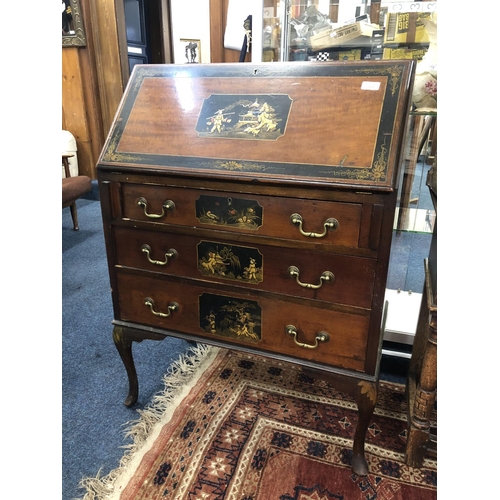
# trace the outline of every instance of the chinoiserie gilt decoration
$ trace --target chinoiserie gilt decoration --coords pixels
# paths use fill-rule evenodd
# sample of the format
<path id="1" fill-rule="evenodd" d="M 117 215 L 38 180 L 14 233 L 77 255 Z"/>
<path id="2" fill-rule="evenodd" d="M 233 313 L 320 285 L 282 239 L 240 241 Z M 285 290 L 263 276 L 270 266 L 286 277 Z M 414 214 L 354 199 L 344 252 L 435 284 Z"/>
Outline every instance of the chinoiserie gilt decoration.
<path id="1" fill-rule="evenodd" d="M 226 226 L 230 226 L 238 228 L 256 230 L 262 225 L 263 213 L 263 208 L 254 200 L 236 197 L 221 197 L 209 195 L 202 195 L 196 202 L 196 216 L 200 223 L 204 224 Z"/>
<path id="2" fill-rule="evenodd" d="M 247 175 L 259 173 L 269 178 L 296 176 L 336 180 L 343 183 L 365 185 L 375 182 L 383 186 L 390 185 L 394 172 L 389 168 L 394 151 L 392 137 L 394 122 L 380 118 L 405 111 L 397 108 L 404 78 L 404 68 L 391 60 L 388 65 L 366 68 L 344 65 L 338 66 L 331 78 L 326 76 L 329 69 L 318 65 L 312 66 L 313 88 L 321 78 L 327 79 L 328 84 L 335 86 L 335 77 L 339 79 L 339 86 L 343 88 L 346 76 L 353 81 L 352 90 L 363 89 L 363 85 L 375 82 L 378 86 L 359 94 L 356 108 L 344 106 L 332 89 L 331 94 L 324 94 L 309 103 L 300 96 L 301 88 L 288 79 L 278 87 L 289 91 L 277 93 L 245 92 L 235 93 L 230 78 L 238 78 L 238 74 L 227 75 L 227 92 L 218 92 L 204 87 L 193 92 L 188 85 L 182 91 L 180 87 L 172 90 L 179 93 L 179 98 L 170 102 L 168 98 L 157 103 L 160 111 L 155 123 L 158 145 L 155 150 L 141 151 L 142 144 L 128 146 L 121 137 L 127 128 L 140 123 L 133 110 L 136 100 L 140 101 L 161 82 L 175 77 L 185 83 L 193 80 L 182 80 L 186 75 L 184 68 L 173 74 L 171 65 L 151 65 L 147 68 L 138 65 L 122 106 L 121 116 L 108 140 L 102 160 L 108 162 L 142 163 L 162 167 L 174 166 L 188 170 L 237 171 Z M 362 152 L 343 135 L 345 123 L 353 124 L 361 119 L 367 122 L 368 143 L 373 142 L 373 148 Z M 248 147 L 241 147 L 235 143 L 220 149 L 225 151 L 225 157 L 206 156 L 203 152 L 209 147 L 205 140 L 223 140 L 236 141 L 248 141 Z M 291 155 L 307 135 L 310 154 L 297 158 L 293 165 Z M 212 66 L 195 68 L 199 78 L 210 78 L 210 74 L 218 69 Z M 276 150 L 284 148 L 290 153 L 290 161 L 284 162 L 281 155 L 266 155 L 270 148 Z M 194 113 L 180 123 L 175 117 L 183 114 L 182 105 L 190 106 Z M 303 123 L 314 106 L 313 129 L 304 129 Z M 172 132 L 176 135 L 182 132 L 172 149 L 167 138 Z M 333 120 L 339 123 L 335 133 L 328 125 Z M 248 79 L 260 75 L 250 74 Z M 235 155 L 236 151 L 242 151 L 242 155 Z M 283 140 L 282 146 L 274 144 Z"/>
<path id="3" fill-rule="evenodd" d="M 284 134 L 292 102 L 288 95 L 212 95 L 204 101 L 196 129 L 200 137 L 210 137 L 243 139 L 276 140 Z"/>
<path id="4" fill-rule="evenodd" d="M 139 386 L 131 345 L 145 339 L 160 340 L 170 336 L 267 356 L 317 372 L 354 398 L 359 417 L 351 433 L 352 453 L 348 460 L 353 471 L 362 477 L 371 471 L 365 452 L 365 440 L 377 400 L 381 345 L 387 308 L 383 298 L 389 260 L 405 125 L 410 103 L 415 63 L 409 60 L 303 63 L 184 65 L 136 65 L 97 165 L 114 311 L 113 339 L 126 368 L 129 384 L 125 404 L 130 406 L 138 402 Z"/>
<path id="5" fill-rule="evenodd" d="M 259 251 L 255 248 L 239 246 L 230 244 L 223 244 L 207 241 L 202 241 L 197 245 L 198 263 L 198 269 L 204 276 L 215 277 L 249 283 L 259 283 L 263 281 L 263 258 Z"/>
<path id="6" fill-rule="evenodd" d="M 247 341 L 258 341 L 261 337 L 261 309 L 257 301 L 242 300 L 237 298 L 213 294 L 203 294 L 199 300 L 200 314 L 200 327 L 208 333 L 224 337 L 237 338 Z"/>

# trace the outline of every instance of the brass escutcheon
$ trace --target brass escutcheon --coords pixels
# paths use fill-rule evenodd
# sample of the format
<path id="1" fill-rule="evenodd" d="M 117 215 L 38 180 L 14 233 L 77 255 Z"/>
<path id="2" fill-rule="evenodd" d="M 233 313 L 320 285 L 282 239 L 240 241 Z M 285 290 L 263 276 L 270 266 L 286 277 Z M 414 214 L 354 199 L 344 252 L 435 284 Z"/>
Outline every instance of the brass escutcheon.
<path id="1" fill-rule="evenodd" d="M 337 229 L 339 225 L 338 219 L 332 218 L 328 218 L 323 225 L 325 230 L 322 233 L 308 232 L 303 231 L 302 226 L 303 222 L 303 218 L 299 213 L 295 213 L 290 216 L 290 220 L 293 225 L 299 225 L 299 230 L 301 234 L 307 237 L 316 238 L 321 238 L 325 236 L 328 231 L 332 231 Z"/>
<path id="2" fill-rule="evenodd" d="M 324 271 L 321 275 L 319 284 L 316 285 L 307 283 L 303 283 L 299 280 L 300 270 L 295 266 L 290 266 L 287 271 L 290 277 L 295 277 L 297 283 L 302 287 L 309 289 L 318 289 L 322 287 L 323 283 L 333 282 L 334 278 L 334 274 L 330 271 Z"/>
<path id="3" fill-rule="evenodd" d="M 315 339 L 315 343 L 314 345 L 303 343 L 297 341 L 297 337 L 298 333 L 296 327 L 292 325 L 287 325 L 285 328 L 285 332 L 290 335 L 294 337 L 294 343 L 300 347 L 311 349 L 317 348 L 320 342 L 327 342 L 331 336 L 326 332 L 320 332 L 316 335 Z"/>
<path id="4" fill-rule="evenodd" d="M 146 297 L 144 301 L 144 304 L 149 307 L 151 311 L 155 316 L 164 317 L 169 317 L 173 311 L 174 311 L 178 310 L 179 306 L 179 304 L 175 302 L 172 302 L 167 306 L 168 312 L 166 313 L 159 312 L 154 310 L 155 305 L 153 299 Z"/>
<path id="5" fill-rule="evenodd" d="M 143 207 L 144 213 L 148 218 L 156 219 L 164 217 L 166 213 L 166 211 L 175 209 L 175 203 L 171 200 L 166 200 L 162 206 L 162 210 L 160 214 L 151 214 L 147 212 L 147 206 L 148 202 L 144 197 L 140 197 L 137 202 L 139 206 Z"/>
<path id="6" fill-rule="evenodd" d="M 151 264 L 163 266 L 167 264 L 169 258 L 173 258 L 177 257 L 178 253 L 175 249 L 172 248 L 168 250 L 165 254 L 165 259 L 164 261 L 154 260 L 150 258 L 151 247 L 147 244 L 143 244 L 141 248 L 141 251 L 146 254 L 148 260 Z"/>

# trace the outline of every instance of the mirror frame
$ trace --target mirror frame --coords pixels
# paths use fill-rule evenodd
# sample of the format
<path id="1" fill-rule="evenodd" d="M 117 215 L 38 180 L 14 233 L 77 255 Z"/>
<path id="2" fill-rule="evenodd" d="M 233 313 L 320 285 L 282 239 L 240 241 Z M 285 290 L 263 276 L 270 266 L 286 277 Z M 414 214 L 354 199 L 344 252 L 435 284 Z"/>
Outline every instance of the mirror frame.
<path id="1" fill-rule="evenodd" d="M 73 22 L 75 31 L 75 35 L 70 35 L 62 36 L 62 46 L 86 46 L 86 39 L 84 26 L 83 21 L 81 14 L 80 4 L 79 0 L 70 0 L 70 5 L 72 10 Z"/>

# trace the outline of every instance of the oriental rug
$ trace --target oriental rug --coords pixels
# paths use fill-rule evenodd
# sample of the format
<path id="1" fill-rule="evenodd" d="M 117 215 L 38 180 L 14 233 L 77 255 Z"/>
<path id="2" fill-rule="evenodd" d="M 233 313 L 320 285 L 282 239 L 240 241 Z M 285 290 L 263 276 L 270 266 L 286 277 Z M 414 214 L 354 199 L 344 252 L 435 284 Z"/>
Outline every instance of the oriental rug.
<path id="1" fill-rule="evenodd" d="M 85 500 L 354 500 L 429 500 L 437 498 L 437 462 L 427 458 L 422 469 L 408 467 L 404 462 L 407 423 L 404 385 L 381 382 L 378 401 L 367 435 L 365 451 L 370 473 L 362 478 L 351 471 L 352 441 L 357 420 L 356 406 L 351 397 L 338 391 L 326 381 L 306 374 L 299 366 L 253 355 L 199 345 L 193 357 L 184 360 L 165 377 L 166 389 L 130 428 L 128 433 L 134 440 L 119 469 L 107 476 L 84 480 L 81 485 L 87 489 Z"/>

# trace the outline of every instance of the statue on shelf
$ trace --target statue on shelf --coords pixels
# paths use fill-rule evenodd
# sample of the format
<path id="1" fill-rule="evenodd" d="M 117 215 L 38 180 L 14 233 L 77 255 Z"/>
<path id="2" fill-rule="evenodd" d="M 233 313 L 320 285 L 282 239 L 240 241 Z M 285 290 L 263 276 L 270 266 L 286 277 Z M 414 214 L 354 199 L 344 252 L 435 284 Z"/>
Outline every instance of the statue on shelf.
<path id="1" fill-rule="evenodd" d="M 328 17 L 320 12 L 315 5 L 309 5 L 303 13 L 299 17 L 290 19 L 290 23 L 293 27 L 297 35 L 294 41 L 304 41 L 314 33 L 331 27 Z"/>
<path id="2" fill-rule="evenodd" d="M 195 42 L 190 42 L 186 44 L 185 49 L 185 56 L 189 64 L 190 63 L 195 63 L 197 58 L 197 54 L 198 44 Z"/>

